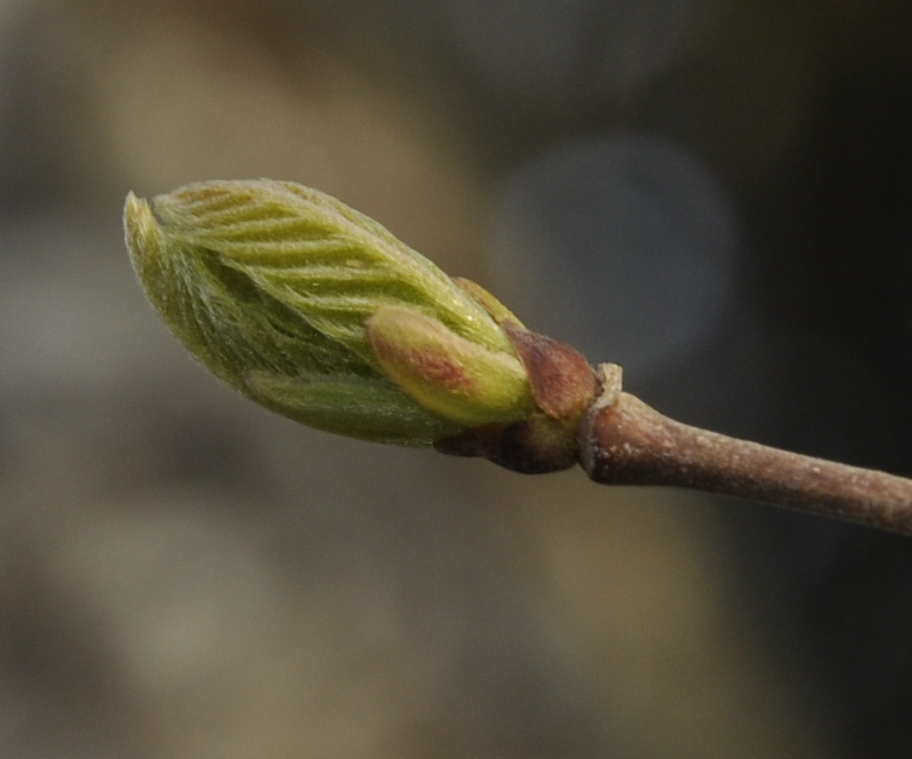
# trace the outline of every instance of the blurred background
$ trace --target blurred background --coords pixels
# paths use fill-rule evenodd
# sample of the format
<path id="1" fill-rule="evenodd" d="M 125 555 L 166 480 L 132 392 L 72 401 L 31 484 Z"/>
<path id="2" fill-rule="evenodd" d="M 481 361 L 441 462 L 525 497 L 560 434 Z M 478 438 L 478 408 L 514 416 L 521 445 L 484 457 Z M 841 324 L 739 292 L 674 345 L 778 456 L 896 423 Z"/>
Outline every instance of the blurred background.
<path id="1" fill-rule="evenodd" d="M 127 190 L 149 196 L 197 179 L 271 177 L 316 186 L 371 215 L 448 271 L 475 279 L 504 299 L 529 326 L 582 347 L 591 360 L 622 363 L 627 389 L 680 420 L 791 449 L 912 476 L 912 20 L 907 0 L 146 0 L 0 0 L 0 755 L 17 759 L 523 759 L 908 758 L 912 747 L 912 542 L 905 538 L 753 504 L 667 490 L 598 487 L 578 471 L 526 478 L 478 461 L 354 442 L 298 427 L 232 394 L 195 365 L 157 320 L 133 278 L 122 241 L 120 210 Z"/>

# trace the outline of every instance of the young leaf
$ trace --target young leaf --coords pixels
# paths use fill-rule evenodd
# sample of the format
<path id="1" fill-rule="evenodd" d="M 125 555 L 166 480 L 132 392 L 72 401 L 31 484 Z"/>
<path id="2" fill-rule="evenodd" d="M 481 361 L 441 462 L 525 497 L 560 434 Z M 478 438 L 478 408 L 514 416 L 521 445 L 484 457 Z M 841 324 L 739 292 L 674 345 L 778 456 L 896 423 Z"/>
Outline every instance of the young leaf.
<path id="1" fill-rule="evenodd" d="M 494 296 L 481 297 L 453 280 L 374 221 L 318 191 L 285 181 L 197 182 L 147 202 L 129 194 L 124 213 L 126 242 L 136 271 L 150 301 L 177 338 L 215 374 L 242 393 L 277 412 L 319 428 L 372 440 L 425 445 L 472 425 L 518 419 L 534 410 L 528 378 L 505 329 L 489 312 Z M 426 371 L 433 356 L 472 378 L 472 386 L 453 387 L 449 378 Z M 519 322 L 499 303 L 497 313 L 518 326 Z M 394 326 L 382 314 L 409 315 Z"/>

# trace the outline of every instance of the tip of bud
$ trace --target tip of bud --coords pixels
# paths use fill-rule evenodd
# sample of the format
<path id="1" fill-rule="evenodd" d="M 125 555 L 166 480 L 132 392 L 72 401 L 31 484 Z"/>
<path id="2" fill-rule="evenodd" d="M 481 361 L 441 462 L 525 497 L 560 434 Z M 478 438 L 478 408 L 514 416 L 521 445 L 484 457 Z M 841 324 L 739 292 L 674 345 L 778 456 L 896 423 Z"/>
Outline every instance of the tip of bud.
<path id="1" fill-rule="evenodd" d="M 127 247 L 135 266 L 138 258 L 148 253 L 153 246 L 150 244 L 157 234 L 157 222 L 147 201 L 138 197 L 131 192 L 127 195 L 123 215 L 123 223 Z"/>

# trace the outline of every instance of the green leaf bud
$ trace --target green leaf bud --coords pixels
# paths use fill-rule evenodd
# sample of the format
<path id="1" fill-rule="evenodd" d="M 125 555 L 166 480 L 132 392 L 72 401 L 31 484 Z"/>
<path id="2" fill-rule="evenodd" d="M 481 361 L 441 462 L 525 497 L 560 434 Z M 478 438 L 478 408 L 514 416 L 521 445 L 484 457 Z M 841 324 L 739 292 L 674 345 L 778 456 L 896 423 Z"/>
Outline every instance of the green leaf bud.
<path id="1" fill-rule="evenodd" d="M 125 234 L 133 265 L 150 301 L 176 337 L 216 375 L 245 395 L 279 413 L 321 429 L 382 442 L 425 445 L 470 426 L 521 418 L 534 409 L 528 377 L 500 320 L 520 324 L 496 299 L 498 319 L 489 313 L 492 306 L 405 245 L 378 223 L 324 194 L 291 182 L 258 181 L 194 183 L 148 202 L 129 194 L 124 211 Z M 430 371 L 431 357 L 439 358 L 454 371 L 448 376 Z M 453 382 L 457 373 L 468 379 L 464 385 Z"/>

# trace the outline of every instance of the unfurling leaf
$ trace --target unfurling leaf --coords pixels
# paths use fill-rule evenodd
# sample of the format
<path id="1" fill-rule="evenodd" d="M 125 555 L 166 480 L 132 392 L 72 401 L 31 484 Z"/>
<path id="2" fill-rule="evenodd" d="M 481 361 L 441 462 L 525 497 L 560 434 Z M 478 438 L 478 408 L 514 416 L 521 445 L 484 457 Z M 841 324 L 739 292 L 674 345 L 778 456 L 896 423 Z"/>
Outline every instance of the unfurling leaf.
<path id="1" fill-rule="evenodd" d="M 178 339 L 215 374 L 242 393 L 277 412 L 321 429 L 383 442 L 425 446 L 472 426 L 517 421 L 536 411 L 527 374 L 501 322 L 521 327 L 519 321 L 481 287 L 455 283 L 443 271 L 402 243 L 379 224 L 321 192 L 288 182 L 258 180 L 195 183 L 147 202 L 129 194 L 124 213 L 126 239 L 135 270 L 153 306 Z"/>

